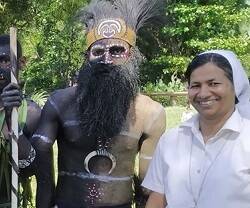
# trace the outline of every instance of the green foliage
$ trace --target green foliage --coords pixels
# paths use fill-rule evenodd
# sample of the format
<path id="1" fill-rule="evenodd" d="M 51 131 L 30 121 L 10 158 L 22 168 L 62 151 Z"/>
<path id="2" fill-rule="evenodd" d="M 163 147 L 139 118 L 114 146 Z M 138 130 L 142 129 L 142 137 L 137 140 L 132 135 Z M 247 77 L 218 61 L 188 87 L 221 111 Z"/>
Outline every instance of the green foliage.
<path id="1" fill-rule="evenodd" d="M 167 84 L 164 83 L 161 79 L 154 84 L 152 83 L 148 83 L 143 87 L 142 88 L 142 92 L 148 93 L 167 92 L 181 92 L 185 91 L 186 88 L 182 81 L 175 75 L 177 74 L 173 74 L 171 77 L 171 81 Z M 172 105 L 172 102 L 170 97 L 168 96 L 154 96 L 153 99 L 159 102 L 163 105 L 165 106 L 169 106 Z M 185 106 L 187 102 L 186 99 L 186 97 L 177 97 L 175 100 L 176 104 L 180 106 Z"/>
<path id="2" fill-rule="evenodd" d="M 186 107 L 182 106 L 169 106 L 165 108 L 166 114 L 166 126 L 167 130 L 173 128 L 177 126 L 181 123 L 181 119 L 184 112 L 187 111 Z"/>
<path id="3" fill-rule="evenodd" d="M 0 17 L 1 15 L 0 22 L 0 33 L 7 33 L 9 32 L 9 28 L 10 26 L 14 26 L 22 30 L 22 28 L 27 26 L 32 20 L 32 19 L 35 14 L 36 13 L 32 10 L 34 9 L 34 5 L 31 0 L 21 1 L 11 0 L 7 0 L 9 1 L 0 1 Z"/>
<path id="4" fill-rule="evenodd" d="M 9 154 L 10 148 L 3 136 L 1 132 L 0 139 L 0 193 L 4 200 L 6 200 L 10 201 L 10 193 L 11 185 L 10 181 L 11 171 L 9 163 Z M 0 202 L 1 204 L 1 200 Z"/>
<path id="5" fill-rule="evenodd" d="M 65 0 L 61 1 L 57 0 L 45 1 L 37 0 L 33 1 L 29 0 L 23 2 L 12 0 L 5 3 L 1 3 L 0 9 L 2 17 L 1 21 L 5 24 L 1 24 L 0 31 L 7 33 L 10 26 L 14 25 L 18 28 L 19 36 L 23 46 L 23 51 L 24 51 L 28 61 L 26 69 L 23 72 L 22 77 L 26 82 L 26 92 L 29 94 L 40 89 L 48 91 L 67 86 L 71 79 L 82 64 L 84 60 L 83 52 L 85 48 L 85 38 L 83 34 L 83 28 L 76 25 L 72 18 L 78 9 L 87 2 L 79 0 L 67 1 Z M 17 5 L 19 9 L 15 9 Z"/>
<path id="6" fill-rule="evenodd" d="M 250 75 L 250 27 L 249 23 L 250 15 L 250 7 L 241 0 L 174 0 L 166 2 L 166 16 L 168 20 L 165 26 L 159 31 L 153 29 L 140 31 L 138 41 L 139 46 L 148 61 L 143 66 L 141 72 L 141 84 L 145 85 L 150 82 L 155 84 L 161 80 L 166 84 L 170 82 L 172 74 L 176 74 L 177 77 L 181 79 L 188 63 L 194 55 L 208 49 L 226 49 L 233 50 L 241 60 Z M 49 92 L 57 88 L 68 86 L 72 78 L 84 61 L 85 42 L 85 38 L 82 27 L 77 27 L 72 18 L 78 9 L 89 1 L 85 0 L 74 0 L 70 1 L 62 0 L 52 0 L 48 1 L 36 0 L 16 1 L 18 0 L 10 0 L 6 1 L 0 1 L 0 32 L 8 32 L 10 26 L 17 26 L 19 37 L 23 45 L 25 54 L 28 61 L 27 66 L 22 76 L 26 83 L 26 90 L 28 94 L 41 89 L 45 90 Z"/>
<path id="7" fill-rule="evenodd" d="M 34 196 L 32 193 L 31 180 L 31 178 L 20 178 L 19 189 L 19 207 L 22 208 L 27 208 L 27 207 L 31 208 L 35 207 L 32 200 Z"/>
<path id="8" fill-rule="evenodd" d="M 185 87 L 182 81 L 174 74 L 171 77 L 171 81 L 167 84 L 164 83 L 161 79 L 155 84 L 151 83 L 147 83 L 146 85 L 142 87 L 142 91 L 145 92 L 161 92 L 165 91 L 170 92 L 180 92 L 185 91 L 186 88 Z"/>
<path id="9" fill-rule="evenodd" d="M 27 81 L 27 91 L 30 92 L 41 89 L 48 91 L 67 86 L 70 80 L 74 75 L 77 69 L 79 68 L 83 61 L 83 54 L 85 43 L 85 39 L 82 33 L 82 28 L 76 26 L 72 20 L 72 17 L 82 3 L 79 1 L 62 1 L 54 0 L 42 5 L 40 14 L 35 18 L 36 30 L 29 31 L 28 37 L 24 37 L 24 41 L 29 45 L 29 36 L 36 37 L 34 44 L 36 55 L 30 54 L 29 58 L 30 62 L 24 73 L 24 77 Z M 33 35 L 39 31 L 39 35 Z"/>
<path id="10" fill-rule="evenodd" d="M 31 99 L 35 102 L 41 107 L 43 107 L 45 104 L 49 95 L 46 91 L 40 90 L 36 92 L 33 92 L 31 95 Z"/>
<path id="11" fill-rule="evenodd" d="M 250 7 L 246 5 L 243 1 L 233 0 L 220 1 L 204 0 L 176 0 L 166 6 L 166 14 L 168 18 L 168 23 L 156 37 L 159 44 L 159 52 L 153 51 L 152 54 L 147 53 L 147 57 L 149 60 L 143 68 L 142 85 L 151 82 L 155 83 L 155 81 L 160 79 L 167 83 L 171 81 L 171 76 L 174 72 L 179 78 L 183 79 L 183 73 L 186 69 L 187 65 L 193 56 L 203 51 L 213 49 L 228 49 L 234 51 L 238 56 L 250 75 L 250 66 L 249 62 L 250 56 L 250 27 L 249 23 L 250 15 Z M 141 44 L 142 50 L 145 45 Z"/>

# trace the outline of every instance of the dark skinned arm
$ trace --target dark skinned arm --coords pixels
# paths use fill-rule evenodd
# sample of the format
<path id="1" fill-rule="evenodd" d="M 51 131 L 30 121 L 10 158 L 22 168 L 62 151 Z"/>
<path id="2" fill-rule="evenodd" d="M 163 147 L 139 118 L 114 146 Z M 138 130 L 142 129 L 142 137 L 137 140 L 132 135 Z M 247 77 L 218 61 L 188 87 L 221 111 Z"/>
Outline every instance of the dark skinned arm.
<path id="1" fill-rule="evenodd" d="M 18 146 L 19 150 L 18 153 L 19 161 L 28 159 L 30 155 L 32 148 L 30 141 L 28 139 L 33 133 L 37 126 L 40 117 L 41 111 L 40 107 L 34 102 L 32 101 L 27 101 L 28 106 L 27 111 L 27 116 L 25 125 L 23 130 L 19 129 L 20 134 L 19 135 Z M 22 102 L 23 98 L 21 91 L 18 85 L 14 83 L 9 83 L 3 90 L 1 94 L 1 98 L 2 104 L 4 108 L 5 109 L 7 122 L 10 123 L 11 112 L 14 107 L 20 107 Z M 31 164 L 24 168 L 20 168 L 20 175 L 28 177 L 34 174 L 34 170 L 32 168 L 33 164 Z"/>
<path id="2" fill-rule="evenodd" d="M 30 100 L 27 100 L 28 109 L 27 110 L 27 116 L 25 125 L 23 129 L 23 134 L 19 136 L 18 144 L 19 148 L 19 161 L 22 160 L 26 160 L 32 158 L 34 153 L 34 150 L 31 144 L 31 142 L 26 138 L 31 138 L 31 137 L 36 129 L 37 129 L 39 121 L 41 114 L 41 110 L 39 106 L 34 102 Z M 20 168 L 20 176 L 23 177 L 28 177 L 34 175 L 36 170 L 35 161 L 33 161 L 30 165 L 24 168 Z"/>
<path id="3" fill-rule="evenodd" d="M 56 111 L 48 100 L 42 111 L 42 112 L 38 128 L 32 138 L 32 145 L 36 151 L 36 173 L 37 185 L 36 208 L 49 208 L 53 205 L 53 201 L 55 186 L 54 180 L 53 161 L 53 151 L 52 147 L 54 142 L 57 135 L 58 121 L 58 116 Z"/>

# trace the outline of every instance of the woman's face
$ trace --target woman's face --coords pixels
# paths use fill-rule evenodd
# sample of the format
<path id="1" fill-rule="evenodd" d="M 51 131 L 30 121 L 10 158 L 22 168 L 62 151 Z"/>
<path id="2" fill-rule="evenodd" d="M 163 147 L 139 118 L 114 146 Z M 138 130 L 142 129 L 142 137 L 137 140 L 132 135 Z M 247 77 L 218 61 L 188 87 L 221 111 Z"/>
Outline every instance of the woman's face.
<path id="1" fill-rule="evenodd" d="M 226 117 L 232 113 L 234 109 L 235 103 L 235 95 L 234 88 L 230 80 L 226 76 L 223 70 L 212 63 L 208 63 L 195 69 L 191 74 L 190 79 L 190 83 L 188 87 L 188 94 L 190 102 L 199 113 L 201 118 L 209 120 Z"/>

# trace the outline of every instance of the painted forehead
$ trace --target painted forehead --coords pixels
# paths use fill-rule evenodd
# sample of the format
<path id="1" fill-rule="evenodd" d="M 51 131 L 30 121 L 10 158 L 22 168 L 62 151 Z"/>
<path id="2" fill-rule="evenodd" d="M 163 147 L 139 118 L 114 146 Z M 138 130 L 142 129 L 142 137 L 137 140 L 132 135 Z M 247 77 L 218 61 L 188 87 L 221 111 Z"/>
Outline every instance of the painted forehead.
<path id="1" fill-rule="evenodd" d="M 131 46 L 125 41 L 118 39 L 102 39 L 100 40 L 99 40 L 92 44 L 91 49 L 97 46 L 108 47 L 115 46 L 113 45 L 117 46 L 121 46 L 127 49 Z"/>
<path id="2" fill-rule="evenodd" d="M 0 56 L 9 56 L 10 54 L 10 49 L 8 45 L 4 45 L 6 46 L 0 46 Z"/>

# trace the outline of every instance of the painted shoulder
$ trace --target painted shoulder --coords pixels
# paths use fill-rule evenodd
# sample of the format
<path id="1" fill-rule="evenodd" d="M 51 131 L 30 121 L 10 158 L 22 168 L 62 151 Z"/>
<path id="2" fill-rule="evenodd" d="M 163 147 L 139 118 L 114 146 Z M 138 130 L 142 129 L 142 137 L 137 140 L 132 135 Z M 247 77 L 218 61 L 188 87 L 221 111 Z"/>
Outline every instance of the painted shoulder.
<path id="1" fill-rule="evenodd" d="M 69 88 L 55 90 L 55 91 L 51 93 L 50 98 L 49 96 L 48 100 L 51 104 L 56 106 L 60 109 L 71 106 L 74 104 L 75 104 L 76 100 L 75 91 L 76 93 L 76 87 L 67 87 Z"/>
<path id="2" fill-rule="evenodd" d="M 41 112 L 41 107 L 34 101 L 30 99 L 26 99 L 28 108 L 27 107 L 29 117 L 31 115 L 37 115 L 35 116 L 37 120 L 40 116 Z"/>
<path id="3" fill-rule="evenodd" d="M 36 102 L 29 98 L 25 98 L 25 99 L 27 102 L 28 108 L 30 108 L 34 110 L 35 112 L 35 110 L 40 111 L 41 109 L 41 108 Z"/>
<path id="4" fill-rule="evenodd" d="M 39 105 L 35 102 L 32 100 L 28 98 L 25 98 L 25 99 L 27 102 L 27 115 L 24 128 L 23 130 L 24 134 L 28 137 L 32 137 L 31 136 L 36 129 L 38 125 L 41 113 L 41 109 Z"/>
<path id="5" fill-rule="evenodd" d="M 55 100 L 59 100 L 61 102 L 69 101 L 70 100 L 75 99 L 75 97 L 76 87 L 67 87 L 69 88 L 60 89 L 53 91 L 50 96 L 52 98 Z"/>
<path id="6" fill-rule="evenodd" d="M 165 131 L 166 125 L 166 115 L 164 107 L 159 103 L 153 100 L 149 97 L 141 94 L 139 94 L 136 99 L 136 103 L 135 108 L 137 121 L 142 124 L 143 128 L 143 132 L 147 134 L 152 134 L 154 131 L 154 134 L 159 134 L 159 136 Z"/>
<path id="7" fill-rule="evenodd" d="M 141 113 L 146 114 L 148 115 L 157 113 L 165 111 L 164 110 L 164 108 L 160 103 L 153 100 L 149 97 L 145 95 L 141 94 L 138 94 L 137 98 L 136 96 L 136 110 L 137 110 Z"/>

